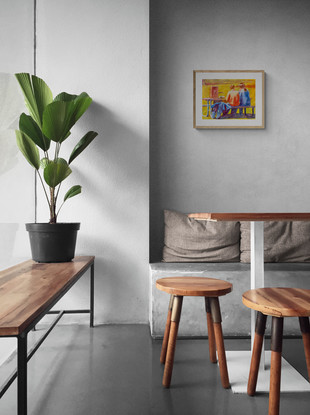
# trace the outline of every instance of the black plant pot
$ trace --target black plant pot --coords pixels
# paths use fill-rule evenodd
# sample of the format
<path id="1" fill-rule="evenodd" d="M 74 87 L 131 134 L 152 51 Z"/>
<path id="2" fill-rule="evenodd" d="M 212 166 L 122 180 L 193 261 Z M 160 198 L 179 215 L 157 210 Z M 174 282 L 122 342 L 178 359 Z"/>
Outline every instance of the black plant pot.
<path id="1" fill-rule="evenodd" d="M 80 223 L 58 223 L 54 224 L 44 223 L 26 223 L 26 229 L 29 233 L 30 242 L 32 255 L 32 259 L 37 262 L 69 262 L 75 257 L 75 251 L 77 232 L 80 228 Z"/>

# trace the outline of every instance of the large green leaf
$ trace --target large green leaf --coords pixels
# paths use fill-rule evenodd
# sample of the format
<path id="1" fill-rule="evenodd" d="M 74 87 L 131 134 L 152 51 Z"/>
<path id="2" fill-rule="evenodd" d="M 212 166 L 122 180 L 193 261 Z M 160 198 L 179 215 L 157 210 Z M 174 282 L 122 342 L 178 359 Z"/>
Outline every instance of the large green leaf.
<path id="1" fill-rule="evenodd" d="M 40 167 L 44 170 L 47 165 L 51 162 L 48 158 L 45 157 L 41 159 L 40 162 Z"/>
<path id="2" fill-rule="evenodd" d="M 55 100 L 45 108 L 43 115 L 43 124 L 42 129 L 45 136 L 56 142 L 63 142 L 69 135 L 71 129 L 87 109 L 93 100 L 84 92 L 75 98 L 75 96 L 64 92 L 56 96 L 57 100 Z"/>
<path id="3" fill-rule="evenodd" d="M 74 100 L 75 104 L 75 122 L 81 117 L 91 104 L 92 100 L 86 92 L 83 92 Z"/>
<path id="4" fill-rule="evenodd" d="M 69 160 L 69 164 L 88 146 L 98 134 L 99 133 L 92 131 L 87 132 L 74 148 L 70 156 Z"/>
<path id="5" fill-rule="evenodd" d="M 54 98 L 54 101 L 72 101 L 77 98 L 77 95 L 67 94 L 69 93 L 63 92 L 59 94 Z"/>
<path id="6" fill-rule="evenodd" d="M 86 92 L 82 92 L 79 96 L 70 94 L 63 92 L 61 93 L 55 97 L 54 101 L 62 101 L 66 102 L 73 101 L 74 105 L 74 107 L 72 107 L 72 117 L 73 126 L 77 121 L 80 117 L 81 117 L 91 104 L 92 100 Z"/>
<path id="7" fill-rule="evenodd" d="M 53 100 L 53 96 L 51 91 L 50 89 L 45 82 L 40 78 L 34 75 L 32 75 L 32 81 L 34 93 L 36 100 L 40 116 L 41 121 L 42 123 L 43 112 L 46 106 L 50 104 Z"/>
<path id="8" fill-rule="evenodd" d="M 31 139 L 24 133 L 22 131 L 16 130 L 16 136 L 17 144 L 20 150 L 24 156 L 31 166 L 38 170 L 40 166 L 40 162 L 39 151 L 37 147 Z"/>
<path id="9" fill-rule="evenodd" d="M 45 181 L 50 187 L 54 188 L 69 176 L 72 172 L 70 168 L 65 160 L 60 158 L 56 161 L 52 161 L 48 164 L 46 166 L 44 169 L 44 177 Z"/>
<path id="10" fill-rule="evenodd" d="M 50 146 L 50 140 L 46 137 L 44 135 L 39 127 L 32 117 L 23 113 L 22 113 L 20 117 L 19 123 L 19 127 L 21 131 L 25 133 L 30 139 L 44 151 L 48 150 Z"/>
<path id="11" fill-rule="evenodd" d="M 76 186 L 72 186 L 67 192 L 64 197 L 64 202 L 68 199 L 72 197 L 76 196 L 76 195 L 81 193 L 81 186 L 79 185 L 74 185 Z"/>
<path id="12" fill-rule="evenodd" d="M 19 73 L 14 75 L 15 76 L 22 90 L 25 100 L 26 105 L 29 110 L 31 116 L 36 122 L 41 129 L 42 126 L 42 120 L 44 108 L 53 101 L 53 98 L 51 90 L 43 80 L 33 75 L 32 77 L 27 73 Z"/>
<path id="13" fill-rule="evenodd" d="M 74 101 L 74 118 L 75 122 L 79 119 L 88 108 L 92 101 L 92 100 L 86 92 L 82 92 L 79 96 L 70 94 L 63 92 L 59 94 L 54 98 L 54 101 Z"/>
<path id="14" fill-rule="evenodd" d="M 29 73 L 17 73 L 19 74 L 15 74 L 15 76 L 20 86 L 24 96 L 26 105 L 29 110 L 31 115 L 37 123 L 39 125 L 41 125 L 41 121 L 39 112 L 37 104 L 35 98 L 32 85 L 31 80 Z"/>
<path id="15" fill-rule="evenodd" d="M 43 115 L 43 125 L 42 129 L 45 136 L 52 140 L 56 142 L 62 142 L 69 134 L 71 129 L 75 122 L 73 117 L 74 109 L 74 105 L 73 101 L 54 101 L 45 108 Z"/>

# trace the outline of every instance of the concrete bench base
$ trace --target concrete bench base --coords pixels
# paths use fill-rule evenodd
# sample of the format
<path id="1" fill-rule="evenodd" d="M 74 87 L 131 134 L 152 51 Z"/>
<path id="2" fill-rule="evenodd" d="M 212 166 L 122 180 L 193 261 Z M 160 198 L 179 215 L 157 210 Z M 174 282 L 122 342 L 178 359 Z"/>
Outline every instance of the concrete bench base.
<path id="1" fill-rule="evenodd" d="M 169 295 L 156 289 L 156 279 L 172 276 L 200 276 L 227 280 L 233 284 L 233 291 L 229 294 L 220 298 L 220 303 L 223 320 L 222 324 L 224 336 L 250 336 L 250 310 L 242 304 L 242 293 L 250 288 L 250 264 L 238 263 L 153 263 L 149 265 L 150 291 L 150 307 L 149 315 L 152 338 L 161 338 L 164 332 L 169 300 Z M 265 286 L 297 287 L 310 289 L 310 263 L 265 263 Z M 182 316 L 179 328 L 179 336 L 202 337 L 207 336 L 207 327 L 204 300 L 199 297 L 184 297 Z M 285 335 L 300 335 L 299 323 L 295 319 L 287 318 L 285 322 Z M 267 326 L 266 335 L 270 334 L 270 327 Z"/>

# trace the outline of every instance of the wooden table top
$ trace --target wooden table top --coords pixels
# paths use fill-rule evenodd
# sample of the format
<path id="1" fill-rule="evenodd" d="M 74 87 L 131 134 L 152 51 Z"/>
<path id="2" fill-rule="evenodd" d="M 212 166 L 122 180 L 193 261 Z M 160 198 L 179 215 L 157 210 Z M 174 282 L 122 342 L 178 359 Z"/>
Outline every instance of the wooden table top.
<path id="1" fill-rule="evenodd" d="M 310 221 L 310 213 L 191 213 L 187 216 L 198 220 L 221 221 Z"/>
<path id="2" fill-rule="evenodd" d="M 73 262 L 59 263 L 39 263 L 29 260 L 7 269 L 0 272 L 0 336 L 15 336 L 21 333 L 45 310 L 58 298 L 64 293 L 70 284 L 74 283 L 94 261 L 94 256 L 81 256 L 73 259 Z"/>
<path id="3" fill-rule="evenodd" d="M 167 293 L 182 296 L 201 296 L 212 297 L 221 296 L 226 294 L 232 291 L 232 284 L 224 280 L 210 278 L 200 277 L 166 277 L 168 278 L 163 278 L 156 281 L 156 287 L 160 290 L 167 292 Z"/>
<path id="4" fill-rule="evenodd" d="M 266 315 L 281 317 L 303 317 L 310 316 L 310 289 L 275 287 L 273 288 L 267 287 L 265 288 L 261 288 L 249 290 L 244 293 L 242 297 L 243 304 L 250 308 L 261 312 Z"/>

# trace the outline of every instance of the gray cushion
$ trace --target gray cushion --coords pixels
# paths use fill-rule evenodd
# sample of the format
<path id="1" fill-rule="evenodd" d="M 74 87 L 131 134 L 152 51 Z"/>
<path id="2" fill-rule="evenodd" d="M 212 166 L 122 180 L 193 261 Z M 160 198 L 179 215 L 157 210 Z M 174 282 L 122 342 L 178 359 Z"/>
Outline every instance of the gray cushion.
<path id="1" fill-rule="evenodd" d="M 240 233 L 240 226 L 239 222 L 221 222 L 199 221 L 188 217 L 187 215 L 173 211 L 164 210 L 165 230 L 165 243 L 163 253 L 163 262 L 240 262 L 240 249 L 239 245 Z"/>
<path id="2" fill-rule="evenodd" d="M 304 221 L 295 221 L 291 222 L 277 221 L 268 221 L 264 223 L 264 262 L 310 262 L 310 222 Z M 240 258 L 241 262 L 248 263 L 250 262 L 250 222 L 241 222 L 240 225 L 241 238 L 240 243 Z"/>

